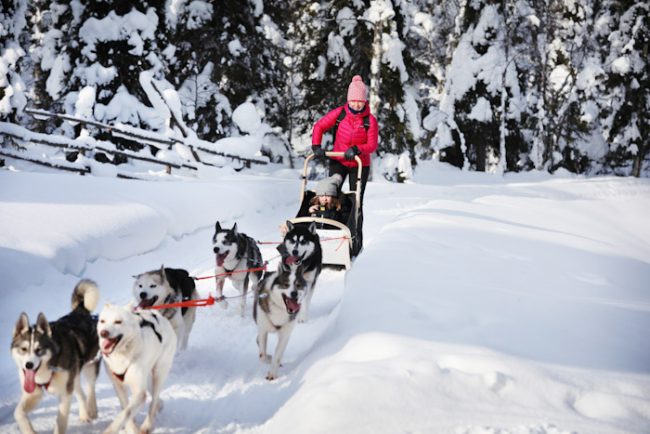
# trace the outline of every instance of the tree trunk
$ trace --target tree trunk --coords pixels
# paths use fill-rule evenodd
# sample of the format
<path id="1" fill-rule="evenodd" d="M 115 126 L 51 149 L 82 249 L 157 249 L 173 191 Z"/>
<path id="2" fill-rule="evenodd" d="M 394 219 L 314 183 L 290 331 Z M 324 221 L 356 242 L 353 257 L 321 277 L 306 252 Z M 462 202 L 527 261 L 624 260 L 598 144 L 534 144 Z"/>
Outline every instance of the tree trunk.
<path id="1" fill-rule="evenodd" d="M 647 146 L 642 144 L 641 144 L 635 157 L 633 162 L 633 166 L 632 170 L 631 175 L 635 177 L 640 177 L 643 164 L 643 162 L 647 153 Z"/>
<path id="2" fill-rule="evenodd" d="M 382 33 L 383 21 L 381 20 L 373 24 L 374 30 L 372 49 L 373 53 L 371 63 L 370 94 L 369 102 L 370 106 L 370 110 L 375 116 L 378 113 L 379 101 L 380 72 L 382 53 Z"/>

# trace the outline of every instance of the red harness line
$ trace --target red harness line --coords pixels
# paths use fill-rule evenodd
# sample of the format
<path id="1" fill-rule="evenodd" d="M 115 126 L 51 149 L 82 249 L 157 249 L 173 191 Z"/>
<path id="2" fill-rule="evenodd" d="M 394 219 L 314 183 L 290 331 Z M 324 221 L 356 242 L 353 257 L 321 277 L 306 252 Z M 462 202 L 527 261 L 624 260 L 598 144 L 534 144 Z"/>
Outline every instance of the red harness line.
<path id="1" fill-rule="evenodd" d="M 202 299 L 188 300 L 179 302 L 147 307 L 144 309 L 152 309 L 157 310 L 170 308 L 185 307 L 198 307 L 211 306 L 217 301 L 221 301 L 228 298 L 237 298 L 242 296 L 222 297 L 218 300 L 216 299 L 210 294 L 208 298 Z M 213 275 L 198 277 L 191 277 L 197 281 L 231 275 L 237 273 L 261 271 L 266 271 L 269 260 L 264 262 L 264 266 L 248 269 L 231 271 Z M 335 250 L 338 250 L 343 245 L 344 241 L 350 238 L 343 236 L 341 237 L 324 238 L 320 240 L 323 241 L 342 240 Z M 255 241 L 259 244 L 281 244 L 277 242 L 269 242 Z M 278 255 L 270 259 L 272 260 L 282 255 Z"/>
<path id="2" fill-rule="evenodd" d="M 209 306 L 215 304 L 215 299 L 210 293 L 208 297 L 209 298 L 201 299 L 187 300 L 185 301 L 154 306 L 149 306 L 144 309 L 152 309 L 157 310 L 170 308 L 181 307 L 196 307 Z"/>

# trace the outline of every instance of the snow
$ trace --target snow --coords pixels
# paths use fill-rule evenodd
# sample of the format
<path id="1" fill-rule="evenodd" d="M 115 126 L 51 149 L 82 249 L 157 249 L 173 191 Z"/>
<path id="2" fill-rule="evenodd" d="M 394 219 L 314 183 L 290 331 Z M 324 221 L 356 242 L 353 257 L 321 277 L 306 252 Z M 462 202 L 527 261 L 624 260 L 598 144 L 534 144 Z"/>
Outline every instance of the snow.
<path id="1" fill-rule="evenodd" d="M 82 50 L 82 54 L 92 61 L 96 60 L 95 45 L 98 41 L 117 41 L 127 39 L 130 45 L 134 47 L 130 52 L 132 53 L 141 52 L 143 41 L 145 39 L 154 39 L 155 34 L 158 23 L 158 18 L 153 8 L 148 8 L 145 14 L 135 9 L 122 16 L 117 15 L 113 10 L 104 19 L 90 18 L 85 21 L 79 31 L 79 35 L 87 45 Z"/>
<path id="2" fill-rule="evenodd" d="M 309 322 L 297 325 L 288 347 L 278 381 L 265 381 L 266 366 L 258 363 L 253 320 L 239 317 L 236 309 L 200 308 L 187 351 L 178 355 L 161 395 L 166 405 L 156 420 L 157 433 L 379 433 L 416 432 L 477 434 L 644 433 L 650 430 L 650 351 L 646 343 L 650 320 L 650 228 L 646 223 L 650 204 L 650 180 L 637 178 L 579 177 L 558 170 L 558 176 L 540 172 L 499 176 L 461 171 L 442 163 L 424 162 L 417 166 L 408 184 L 387 183 L 378 178 L 368 184 L 365 201 L 364 249 L 348 272 L 325 270 L 318 284 Z M 0 345 L 9 348 L 13 324 L 23 310 L 33 319 L 42 310 L 51 320 L 67 312 L 71 288 L 81 277 L 97 280 L 102 296 L 100 304 L 130 302 L 132 275 L 164 265 L 187 268 L 194 277 L 211 275 L 213 263 L 210 241 L 215 221 L 232 224 L 259 241 L 278 242 L 278 224 L 296 212 L 300 185 L 297 171 L 285 169 L 235 174 L 226 171 L 211 179 L 153 182 L 23 171 L 0 171 L 0 272 L 3 277 L 2 332 Z M 0 432 L 19 433 L 12 414 L 21 390 L 11 357 L 1 359 Z M 120 408 L 105 371 L 101 372 L 98 387 L 99 419 L 88 426 L 78 421 L 74 403 L 69 432 L 103 432 Z M 57 401 L 50 395 L 31 415 L 37 432 L 53 430 Z M 261 245 L 263 257 L 275 265 L 274 243 Z M 202 297 L 214 290 L 210 279 L 197 283 Z"/>
<path id="3" fill-rule="evenodd" d="M 85 86 L 79 93 L 75 103 L 75 109 L 74 116 L 91 119 L 93 112 L 93 106 L 95 102 L 96 94 L 96 88 L 93 86 Z"/>
<path id="4" fill-rule="evenodd" d="M 238 38 L 234 39 L 228 43 L 228 48 L 233 57 L 238 57 L 245 51 L 244 48 Z"/>
<path id="5" fill-rule="evenodd" d="M 187 28 L 191 30 L 200 28 L 203 24 L 207 22 L 211 19 L 213 11 L 213 6 L 205 1 L 195 0 L 190 3 L 188 7 Z"/>
<path id="6" fill-rule="evenodd" d="M 232 116 L 233 122 L 238 126 L 241 131 L 248 133 L 253 133 L 261 127 L 261 120 L 253 103 L 244 103 L 239 106 L 233 111 Z"/>
<path id="7" fill-rule="evenodd" d="M 343 38 L 339 35 L 332 33 L 328 34 L 327 51 L 327 58 L 330 59 L 335 66 L 340 67 L 349 65 L 351 60 L 350 55 L 345 46 Z"/>
<path id="8" fill-rule="evenodd" d="M 630 59 L 626 56 L 620 56 L 612 62 L 611 68 L 612 72 L 617 74 L 624 75 L 628 73 L 631 69 L 630 64 Z"/>
<path id="9" fill-rule="evenodd" d="M 70 71 L 70 66 L 68 56 L 64 54 L 57 56 L 51 69 L 47 80 L 46 81 L 46 89 L 49 95 L 54 99 L 58 99 L 59 95 L 63 89 L 63 83 L 65 79 L 65 74 Z"/>
<path id="10" fill-rule="evenodd" d="M 474 120 L 481 122 L 487 122 L 491 121 L 492 117 L 492 111 L 491 106 L 488 100 L 482 97 L 479 97 L 476 103 L 467 117 Z"/>

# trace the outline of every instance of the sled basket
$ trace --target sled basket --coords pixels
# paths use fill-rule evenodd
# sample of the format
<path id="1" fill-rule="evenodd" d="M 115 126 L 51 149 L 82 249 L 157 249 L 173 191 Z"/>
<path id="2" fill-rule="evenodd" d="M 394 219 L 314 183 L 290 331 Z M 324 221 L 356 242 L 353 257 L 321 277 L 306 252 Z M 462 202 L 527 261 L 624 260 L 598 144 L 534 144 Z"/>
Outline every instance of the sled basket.
<path id="1" fill-rule="evenodd" d="M 300 208 L 295 218 L 288 220 L 294 224 L 307 224 L 316 223 L 317 227 L 316 231 L 321 239 L 321 246 L 323 253 L 323 265 L 342 266 L 349 270 L 351 263 L 351 259 L 358 254 L 361 248 L 361 242 L 358 230 L 361 226 L 362 218 L 359 202 L 360 194 L 359 190 L 342 193 L 339 197 L 342 207 L 348 216 L 345 222 L 319 217 L 308 216 L 309 203 L 316 193 L 312 190 L 306 190 L 307 178 L 307 170 L 309 161 L 313 159 L 313 154 L 306 157 L 302 179 Z M 360 179 L 362 164 L 359 157 L 355 157 L 358 167 L 357 179 Z M 343 156 L 342 152 L 326 152 L 326 157 Z"/>

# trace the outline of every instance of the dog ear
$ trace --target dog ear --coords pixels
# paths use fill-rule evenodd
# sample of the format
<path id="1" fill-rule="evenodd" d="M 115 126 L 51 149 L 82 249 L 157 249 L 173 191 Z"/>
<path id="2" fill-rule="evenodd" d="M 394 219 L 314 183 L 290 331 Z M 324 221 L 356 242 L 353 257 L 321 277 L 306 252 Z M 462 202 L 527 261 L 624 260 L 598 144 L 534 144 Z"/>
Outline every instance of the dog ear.
<path id="1" fill-rule="evenodd" d="M 30 326 L 28 317 L 26 313 L 22 312 L 20 315 L 15 327 L 13 335 L 14 338 L 18 336 L 23 333 L 27 332 L 29 330 Z"/>
<path id="2" fill-rule="evenodd" d="M 237 227 L 237 223 L 235 222 L 231 230 L 235 235 L 238 234 Z"/>
<path id="3" fill-rule="evenodd" d="M 39 312 L 36 324 L 36 329 L 50 337 L 52 336 L 52 334 L 50 326 L 45 316 L 42 312 Z"/>
<path id="4" fill-rule="evenodd" d="M 218 220 L 215 225 L 215 232 L 220 232 L 222 229 L 220 224 Z"/>
<path id="5" fill-rule="evenodd" d="M 287 219 L 286 224 L 288 231 L 292 231 L 294 228 L 294 224 L 288 220 Z"/>
<path id="6" fill-rule="evenodd" d="M 315 234 L 316 232 L 316 222 L 312 222 L 309 226 L 309 229 L 308 227 L 310 233 Z"/>
<path id="7" fill-rule="evenodd" d="M 162 280 L 163 283 L 167 281 L 167 278 L 165 270 L 164 264 L 161 264 L 160 273 Z"/>

